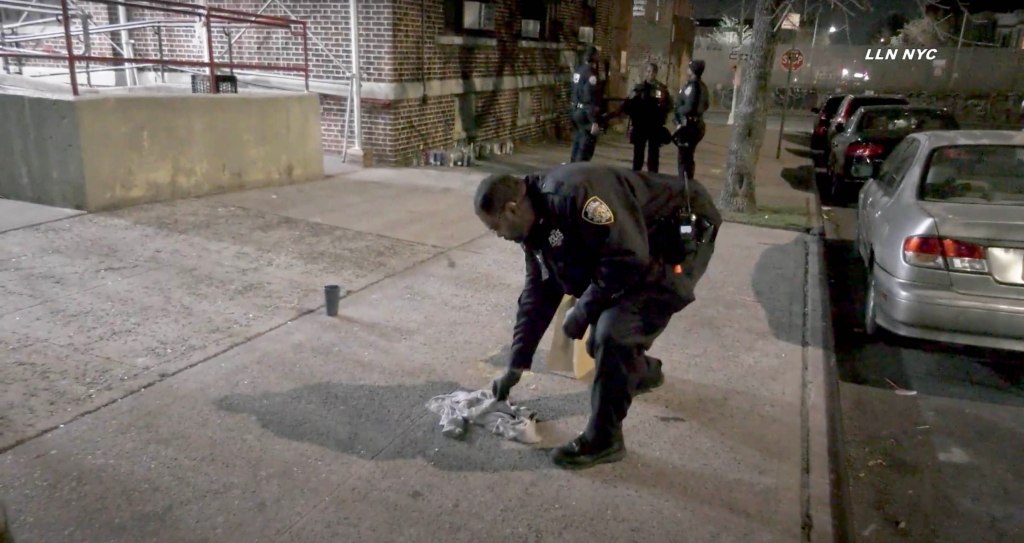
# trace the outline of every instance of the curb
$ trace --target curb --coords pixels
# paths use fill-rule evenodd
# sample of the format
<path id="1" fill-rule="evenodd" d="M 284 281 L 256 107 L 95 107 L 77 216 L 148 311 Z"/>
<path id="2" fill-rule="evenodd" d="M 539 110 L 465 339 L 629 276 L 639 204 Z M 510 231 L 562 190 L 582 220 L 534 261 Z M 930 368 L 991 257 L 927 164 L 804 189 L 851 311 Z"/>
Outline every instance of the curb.
<path id="1" fill-rule="evenodd" d="M 822 211 L 820 195 L 814 190 L 814 226 L 808 238 L 806 297 L 807 303 L 805 334 L 810 333 L 805 339 L 805 361 L 808 381 L 805 385 L 805 393 L 810 393 L 809 403 L 811 417 L 817 414 L 818 420 L 812 419 L 812 427 L 824 428 L 824 435 L 811 435 L 810 458 L 811 508 L 822 517 L 827 506 L 832 525 L 822 530 L 829 533 L 812 533 L 811 541 L 831 541 L 837 543 L 851 543 L 855 540 L 851 531 L 853 525 L 850 508 L 849 477 L 847 471 L 837 363 L 835 353 L 825 253 L 825 229 L 821 223 Z"/>

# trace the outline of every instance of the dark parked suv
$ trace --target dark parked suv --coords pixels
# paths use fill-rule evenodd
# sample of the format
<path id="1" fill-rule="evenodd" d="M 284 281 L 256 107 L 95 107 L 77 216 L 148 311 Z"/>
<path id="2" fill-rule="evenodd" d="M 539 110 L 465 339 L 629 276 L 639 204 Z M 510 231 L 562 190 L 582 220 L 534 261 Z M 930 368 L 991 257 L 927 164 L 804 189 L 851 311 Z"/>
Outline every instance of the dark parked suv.
<path id="1" fill-rule="evenodd" d="M 836 135 L 844 131 L 850 120 L 860 107 L 882 105 L 910 105 L 905 97 L 898 95 L 846 95 L 832 119 L 826 134 L 826 153 L 824 159 L 828 159 L 828 151 L 832 146 L 832 142 Z"/>
<path id="2" fill-rule="evenodd" d="M 825 160 L 827 156 L 828 142 L 827 133 L 833 117 L 838 111 L 841 104 L 847 95 L 829 95 L 820 108 L 816 107 L 811 109 L 812 112 L 818 114 L 818 117 L 811 138 L 810 148 L 814 156 L 815 165 L 821 167 L 825 166 Z"/>
<path id="3" fill-rule="evenodd" d="M 828 156 L 828 177 L 831 181 L 830 193 L 836 204 L 844 204 L 848 196 L 851 204 L 856 202 L 856 194 L 866 181 L 877 174 L 880 166 L 898 144 L 910 133 L 937 130 L 959 130 L 959 122 L 944 108 L 916 106 L 864 106 L 852 117 L 846 130 L 834 137 Z"/>

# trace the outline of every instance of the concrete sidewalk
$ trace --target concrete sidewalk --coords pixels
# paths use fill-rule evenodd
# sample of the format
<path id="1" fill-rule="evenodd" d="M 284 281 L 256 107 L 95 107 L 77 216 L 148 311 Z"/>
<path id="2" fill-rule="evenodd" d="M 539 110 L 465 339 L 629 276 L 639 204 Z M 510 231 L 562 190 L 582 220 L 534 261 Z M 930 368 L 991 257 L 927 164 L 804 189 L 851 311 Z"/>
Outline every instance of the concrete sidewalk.
<path id="1" fill-rule="evenodd" d="M 474 431 L 466 443 L 445 438 L 424 403 L 435 394 L 485 387 L 504 365 L 523 270 L 520 249 L 485 232 L 472 212 L 471 197 L 482 170 L 368 169 L 325 181 L 80 216 L 0 234 L 0 491 L 18 541 L 483 541 L 830 541 L 831 528 L 820 359 L 820 296 L 810 235 L 726 223 L 696 302 L 674 320 L 651 353 L 666 360 L 665 386 L 636 400 L 625 427 L 629 454 L 623 462 L 577 473 L 555 470 L 544 452 Z M 544 370 L 543 352 L 512 398 L 541 412 L 543 448 L 563 443 L 583 428 L 589 408 L 589 386 Z M 337 319 L 323 316 L 321 285 L 338 282 L 348 291 Z"/>

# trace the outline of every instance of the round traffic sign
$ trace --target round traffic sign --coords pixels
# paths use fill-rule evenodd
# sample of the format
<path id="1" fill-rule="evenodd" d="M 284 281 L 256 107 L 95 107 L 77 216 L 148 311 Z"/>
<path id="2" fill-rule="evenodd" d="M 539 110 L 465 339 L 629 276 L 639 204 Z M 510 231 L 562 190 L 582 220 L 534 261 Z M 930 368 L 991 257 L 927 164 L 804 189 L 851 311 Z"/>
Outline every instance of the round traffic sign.
<path id="1" fill-rule="evenodd" d="M 798 49 L 792 48 L 783 53 L 781 61 L 781 64 L 784 69 L 790 71 L 795 71 L 802 67 L 804 60 L 803 53 Z"/>

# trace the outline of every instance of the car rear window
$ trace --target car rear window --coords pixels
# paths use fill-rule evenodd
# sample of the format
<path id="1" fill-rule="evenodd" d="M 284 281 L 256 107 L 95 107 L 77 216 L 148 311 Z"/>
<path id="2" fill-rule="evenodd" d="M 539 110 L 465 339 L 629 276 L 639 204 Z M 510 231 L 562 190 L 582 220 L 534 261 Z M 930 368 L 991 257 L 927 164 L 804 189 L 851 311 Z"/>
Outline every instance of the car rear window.
<path id="1" fill-rule="evenodd" d="M 921 188 L 921 199 L 928 201 L 1024 206 L 1024 146 L 992 145 L 958 145 L 935 148 L 929 155 Z"/>
<path id="2" fill-rule="evenodd" d="M 879 105 L 904 105 L 909 103 L 906 99 L 897 97 L 880 97 L 876 98 L 855 98 L 852 106 L 857 107 Z"/>
<path id="3" fill-rule="evenodd" d="M 835 115 L 843 101 L 845 97 L 841 96 L 833 97 L 827 100 L 824 106 L 824 113 L 826 118 L 830 118 Z"/>
<path id="4" fill-rule="evenodd" d="M 953 117 L 946 112 L 935 110 L 889 109 L 871 111 L 865 110 L 860 118 L 859 129 L 863 131 L 869 131 L 907 133 L 932 130 L 953 130 L 958 129 L 958 125 Z"/>

